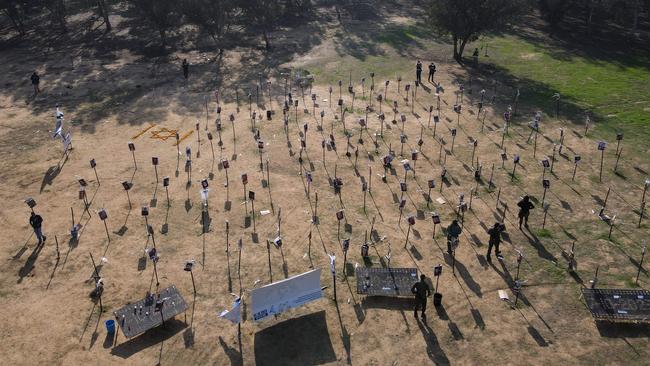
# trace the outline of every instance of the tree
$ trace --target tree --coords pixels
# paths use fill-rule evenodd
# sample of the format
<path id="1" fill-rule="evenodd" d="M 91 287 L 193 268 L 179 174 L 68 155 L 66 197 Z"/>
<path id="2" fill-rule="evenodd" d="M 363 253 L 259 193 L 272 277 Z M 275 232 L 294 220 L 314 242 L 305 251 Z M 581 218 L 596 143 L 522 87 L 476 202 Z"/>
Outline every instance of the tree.
<path id="1" fill-rule="evenodd" d="M 249 18 L 249 23 L 261 29 L 263 38 L 265 42 L 265 48 L 269 51 L 271 46 L 270 41 L 270 32 L 275 26 L 282 12 L 282 8 L 277 0 L 247 0 L 241 4 L 242 9 L 247 17 Z"/>
<path id="2" fill-rule="evenodd" d="M 67 11 L 64 0 L 44 0 L 43 4 L 49 11 L 51 16 L 54 23 L 58 23 L 60 29 L 64 34 L 68 31 L 66 18 L 67 14 Z"/>
<path id="3" fill-rule="evenodd" d="M 222 38 L 228 30 L 234 19 L 236 12 L 233 0 L 182 0 L 182 11 L 188 21 L 196 25 L 211 37 L 219 46 L 222 51 L 221 42 Z"/>
<path id="4" fill-rule="evenodd" d="M 109 9 L 107 4 L 105 0 L 96 0 L 97 6 L 98 11 L 100 16 L 104 19 L 105 26 L 106 28 L 106 32 L 110 32 L 112 28 L 109 18 Z"/>
<path id="5" fill-rule="evenodd" d="M 163 49 L 166 45 L 167 37 L 167 33 L 176 23 L 178 16 L 175 11 L 177 8 L 177 2 L 173 0 L 131 0 L 131 2 L 145 20 L 158 31 L 161 41 L 161 46 Z"/>
<path id="6" fill-rule="evenodd" d="M 454 57 L 458 62 L 462 62 L 462 56 L 467 43 L 477 40 L 479 36 L 488 32 L 500 30 L 506 27 L 512 19 L 523 12 L 527 6 L 527 0 L 432 0 L 428 10 L 428 15 L 433 28 L 443 34 L 450 34 L 453 41 Z"/>
<path id="7" fill-rule="evenodd" d="M 26 33 L 24 22 L 25 22 L 25 12 L 24 5 L 21 1 L 17 0 L 0 0 L 0 8 L 2 12 L 9 18 L 14 28 L 19 34 L 20 36 L 24 36 Z"/>
<path id="8" fill-rule="evenodd" d="M 575 5 L 573 0 L 539 0 L 538 4 L 540 12 L 543 18 L 549 22 L 553 27 L 562 21 L 570 9 Z"/>

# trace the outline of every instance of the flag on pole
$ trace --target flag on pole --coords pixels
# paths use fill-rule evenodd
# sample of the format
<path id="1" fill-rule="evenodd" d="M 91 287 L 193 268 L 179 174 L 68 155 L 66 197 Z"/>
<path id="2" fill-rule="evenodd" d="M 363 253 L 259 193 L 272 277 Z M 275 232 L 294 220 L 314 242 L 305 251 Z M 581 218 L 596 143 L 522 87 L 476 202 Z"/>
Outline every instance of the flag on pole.
<path id="1" fill-rule="evenodd" d="M 220 313 L 219 316 L 220 317 L 228 320 L 235 324 L 237 324 L 241 322 L 241 298 L 237 297 L 234 302 L 231 310 L 225 310 Z"/>

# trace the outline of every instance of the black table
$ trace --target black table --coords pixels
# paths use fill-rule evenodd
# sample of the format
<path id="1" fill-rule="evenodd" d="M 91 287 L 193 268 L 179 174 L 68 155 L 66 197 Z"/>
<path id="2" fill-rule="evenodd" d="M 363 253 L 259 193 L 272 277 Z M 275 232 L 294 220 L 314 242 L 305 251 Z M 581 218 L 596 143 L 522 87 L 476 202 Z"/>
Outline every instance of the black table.
<path id="1" fill-rule="evenodd" d="M 358 294 L 373 296 L 386 296 L 390 297 L 409 296 L 413 296 L 411 289 L 414 284 L 418 281 L 417 268 L 364 268 L 356 268 L 357 290 Z"/>
<path id="2" fill-rule="evenodd" d="M 586 289 L 582 288 L 582 293 L 589 309 L 593 317 L 597 320 L 602 320 L 622 322 L 650 322 L 650 292 L 645 290 L 621 289 Z"/>
<path id="3" fill-rule="evenodd" d="M 157 326 L 181 313 L 189 309 L 187 304 L 175 286 L 172 286 L 162 290 L 157 294 L 149 298 L 145 298 L 134 303 L 129 304 L 114 312 L 116 320 L 126 338 L 131 338 Z"/>

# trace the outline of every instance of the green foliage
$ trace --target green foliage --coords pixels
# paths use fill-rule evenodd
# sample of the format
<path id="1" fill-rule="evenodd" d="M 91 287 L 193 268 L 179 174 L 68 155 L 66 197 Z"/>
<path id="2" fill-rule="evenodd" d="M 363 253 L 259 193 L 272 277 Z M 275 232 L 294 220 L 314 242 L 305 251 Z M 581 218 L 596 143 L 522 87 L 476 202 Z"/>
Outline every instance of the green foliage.
<path id="1" fill-rule="evenodd" d="M 442 34 L 448 34 L 452 37 L 454 49 L 454 58 L 460 63 L 465 46 L 468 42 L 475 41 L 480 36 L 488 32 L 497 31 L 506 27 L 510 21 L 525 10 L 527 2 L 523 0 L 432 0 L 428 10 L 429 19 L 433 28 Z"/>

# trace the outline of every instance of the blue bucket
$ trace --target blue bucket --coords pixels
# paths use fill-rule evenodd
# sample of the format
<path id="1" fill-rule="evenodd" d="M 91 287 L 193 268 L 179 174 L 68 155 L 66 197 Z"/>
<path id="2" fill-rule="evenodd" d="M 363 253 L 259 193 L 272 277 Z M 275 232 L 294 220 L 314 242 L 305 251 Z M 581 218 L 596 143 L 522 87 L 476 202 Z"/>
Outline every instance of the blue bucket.
<path id="1" fill-rule="evenodd" d="M 113 334 L 115 331 L 115 321 L 111 319 L 107 320 L 105 322 L 106 329 L 109 334 Z"/>

